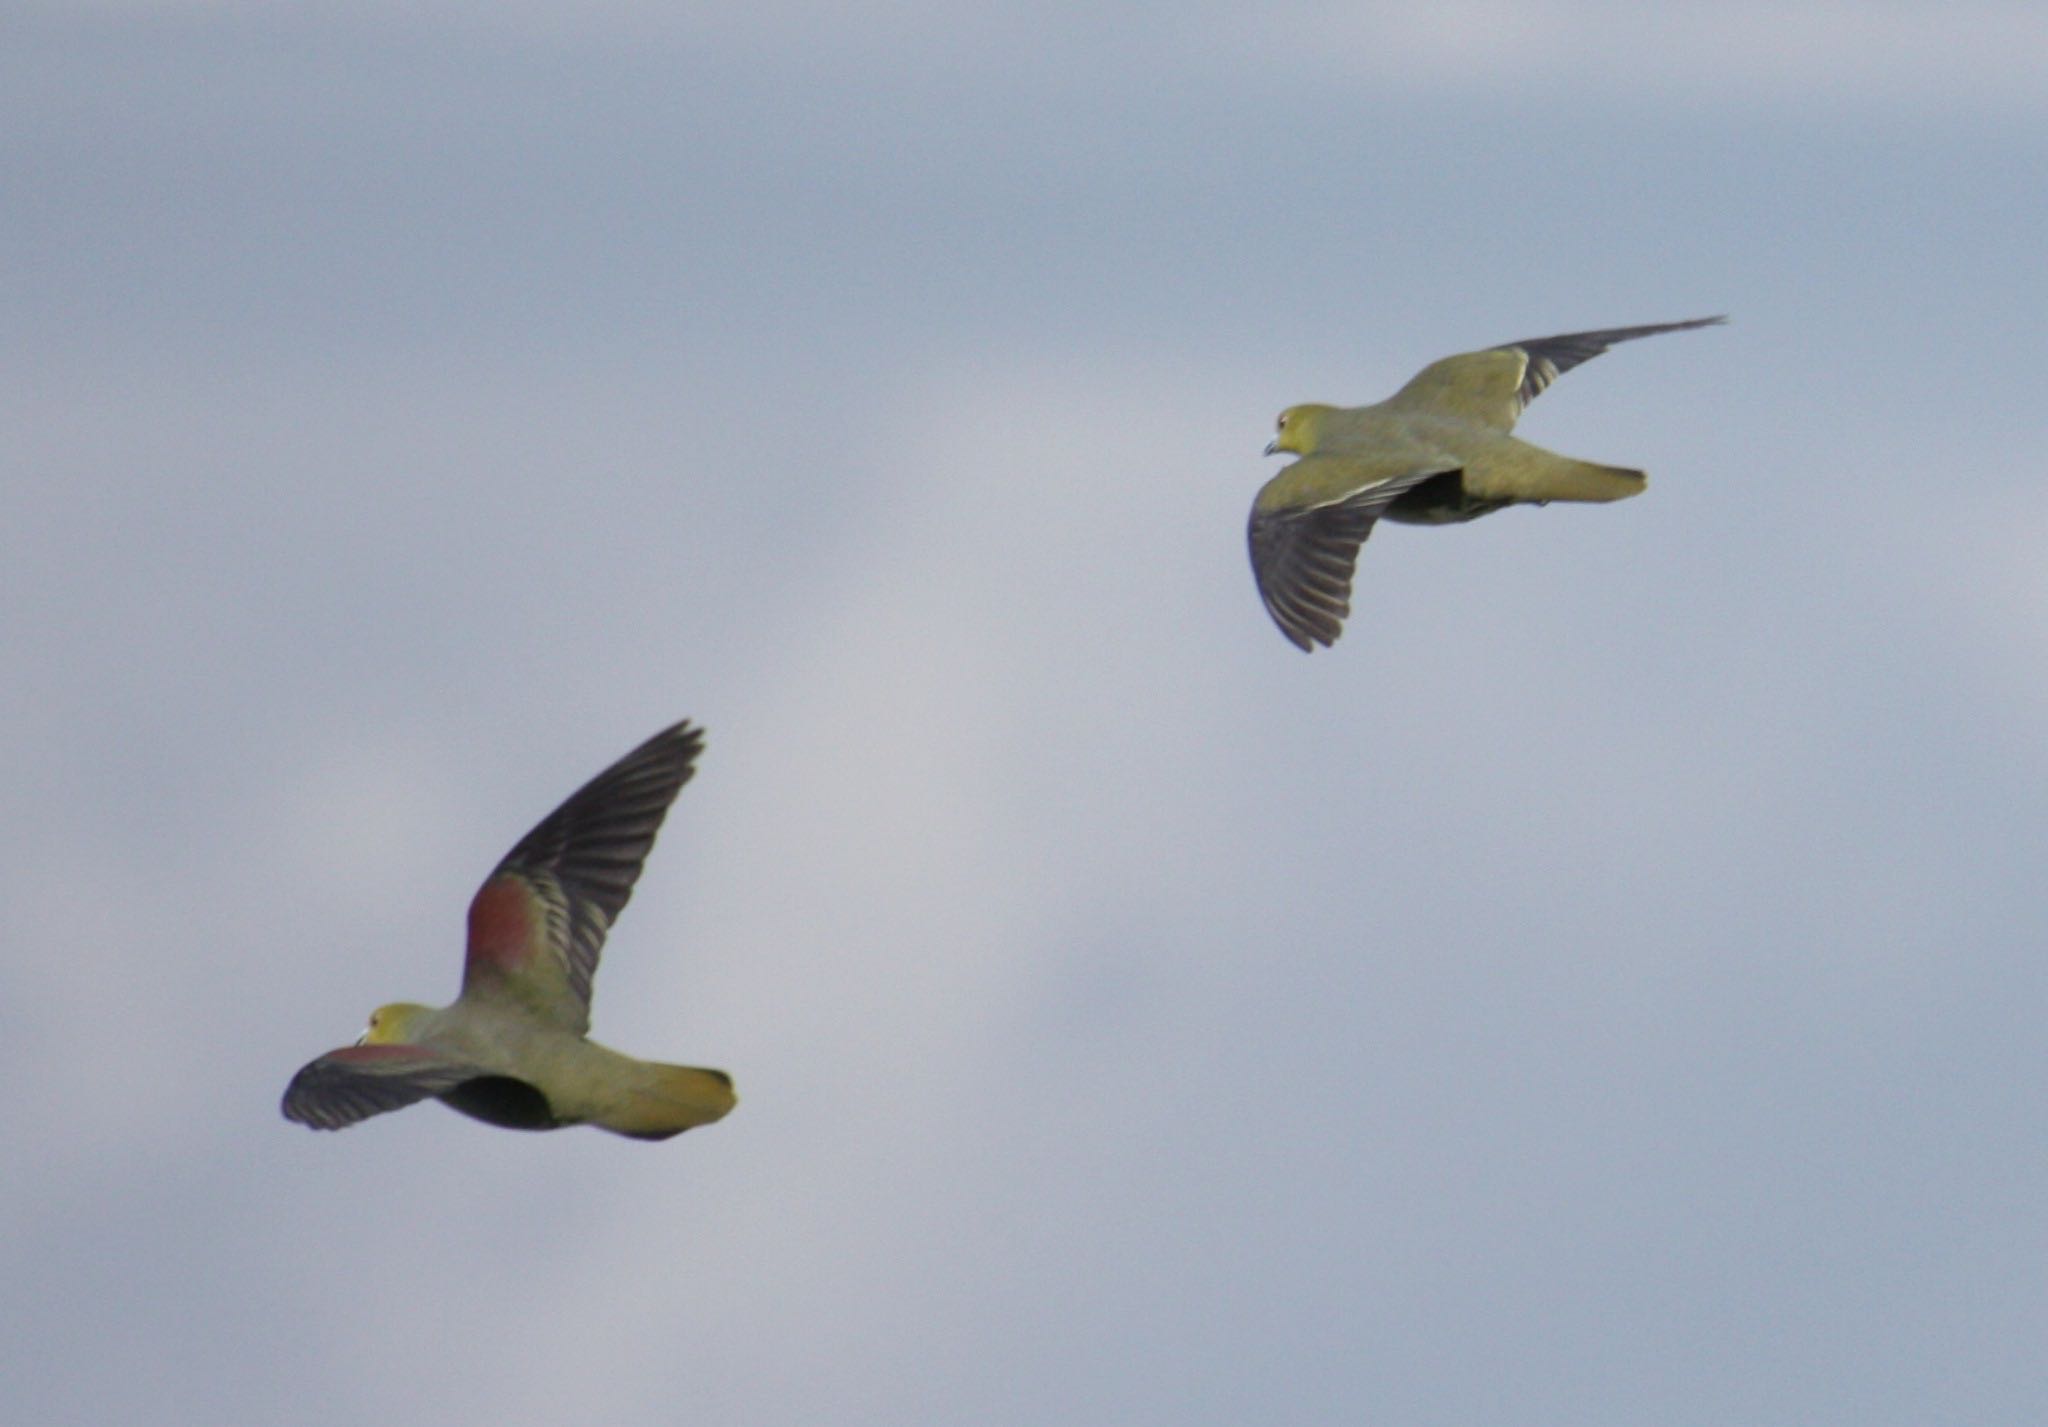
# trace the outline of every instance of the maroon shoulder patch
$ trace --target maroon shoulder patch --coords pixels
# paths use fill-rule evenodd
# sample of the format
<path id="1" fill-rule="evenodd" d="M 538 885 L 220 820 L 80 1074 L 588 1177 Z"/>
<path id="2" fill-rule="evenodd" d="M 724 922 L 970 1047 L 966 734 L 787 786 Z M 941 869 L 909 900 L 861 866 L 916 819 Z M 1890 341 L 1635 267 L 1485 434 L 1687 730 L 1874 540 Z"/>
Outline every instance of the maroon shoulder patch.
<path id="1" fill-rule="evenodd" d="M 533 893 L 523 879 L 513 874 L 502 874 L 487 881 L 474 898 L 469 909 L 467 959 L 470 968 L 486 967 L 501 971 L 513 971 L 523 964 L 532 952 L 535 909 Z"/>

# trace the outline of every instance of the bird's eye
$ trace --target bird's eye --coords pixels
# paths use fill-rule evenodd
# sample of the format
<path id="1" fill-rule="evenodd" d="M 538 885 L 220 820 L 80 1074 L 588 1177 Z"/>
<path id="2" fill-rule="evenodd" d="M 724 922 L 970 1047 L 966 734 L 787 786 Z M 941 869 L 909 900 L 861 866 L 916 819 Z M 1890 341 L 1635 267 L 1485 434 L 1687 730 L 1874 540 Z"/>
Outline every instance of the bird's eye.
<path id="1" fill-rule="evenodd" d="M 1276 430 L 1283 432 L 1288 422 L 1288 414 L 1284 412 L 1278 416 L 1276 423 Z"/>

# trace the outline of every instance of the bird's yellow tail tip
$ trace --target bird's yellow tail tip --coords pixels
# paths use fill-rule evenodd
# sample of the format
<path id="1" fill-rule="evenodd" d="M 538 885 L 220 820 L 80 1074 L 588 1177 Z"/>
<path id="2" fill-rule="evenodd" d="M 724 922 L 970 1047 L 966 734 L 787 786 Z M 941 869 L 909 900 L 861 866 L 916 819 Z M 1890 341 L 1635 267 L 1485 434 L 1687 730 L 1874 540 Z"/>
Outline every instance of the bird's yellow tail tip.
<path id="1" fill-rule="evenodd" d="M 1573 461 L 1568 468 L 1555 472 L 1547 498 L 1565 501 L 1603 502 L 1621 499 L 1641 493 L 1646 488 L 1647 476 L 1640 470 Z"/>
<path id="2" fill-rule="evenodd" d="M 661 1140 L 723 1118 L 738 1103 L 731 1077 L 724 1072 L 703 1068 L 648 1064 L 646 1079 L 598 1124 L 621 1135 L 647 1140 Z"/>

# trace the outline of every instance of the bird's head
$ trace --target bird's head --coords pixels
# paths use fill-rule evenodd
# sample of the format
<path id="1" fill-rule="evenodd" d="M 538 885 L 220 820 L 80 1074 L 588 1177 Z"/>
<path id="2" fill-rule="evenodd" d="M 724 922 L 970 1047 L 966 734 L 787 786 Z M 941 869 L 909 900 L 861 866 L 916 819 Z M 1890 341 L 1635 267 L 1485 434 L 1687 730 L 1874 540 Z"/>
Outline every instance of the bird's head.
<path id="1" fill-rule="evenodd" d="M 1281 412 L 1276 421 L 1276 435 L 1263 454 L 1271 455 L 1284 452 L 1307 456 L 1315 451 L 1323 417 L 1334 408 L 1321 404 L 1303 404 L 1289 407 Z"/>
<path id="2" fill-rule="evenodd" d="M 410 1032 L 417 1019 L 430 1008 L 412 1003 L 392 1003 L 380 1007 L 371 1013 L 368 1023 L 357 1045 L 403 1044 L 410 1042 Z"/>

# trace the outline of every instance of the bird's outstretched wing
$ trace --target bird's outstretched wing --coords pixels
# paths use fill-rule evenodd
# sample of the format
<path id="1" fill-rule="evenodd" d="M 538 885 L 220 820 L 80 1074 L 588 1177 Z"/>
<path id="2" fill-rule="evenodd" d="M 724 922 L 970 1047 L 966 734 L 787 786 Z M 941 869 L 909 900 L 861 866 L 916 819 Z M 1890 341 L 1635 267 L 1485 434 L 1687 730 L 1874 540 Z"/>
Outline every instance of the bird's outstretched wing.
<path id="1" fill-rule="evenodd" d="M 317 1129 L 332 1130 L 442 1094 L 486 1072 L 476 1067 L 409 1044 L 354 1045 L 326 1053 L 304 1066 L 289 1083 L 280 1108 L 287 1119 Z"/>
<path id="2" fill-rule="evenodd" d="M 1394 499 L 1421 482 L 1446 473 L 1441 467 L 1432 467 L 1367 485 L 1314 504 L 1254 506 L 1247 526 L 1251 561 L 1260 597 L 1283 634 L 1300 649 L 1312 653 L 1316 645 L 1333 646 L 1349 613 L 1349 595 L 1358 553 L 1376 521 Z M 1311 456 L 1289 468 L 1283 476 L 1315 463 L 1341 467 L 1345 458 Z"/>
<path id="3" fill-rule="evenodd" d="M 1510 430 L 1531 401 L 1560 376 L 1618 343 L 1659 334 L 1721 324 L 1727 318 L 1719 316 L 1670 323 L 1573 333 L 1507 343 L 1494 348 L 1444 358 L 1422 369 L 1386 405 L 1463 418 L 1504 432 Z"/>
<path id="4" fill-rule="evenodd" d="M 1654 335 L 1726 323 L 1725 315 L 1669 323 L 1567 334 L 1504 344 L 1505 348 L 1525 354 L 1525 369 L 1516 393 L 1517 415 L 1561 375 L 1619 343 Z"/>
<path id="5" fill-rule="evenodd" d="M 579 1034 L 587 1030 L 592 980 L 608 930 L 630 897 L 645 858 L 673 800 L 690 777 L 704 741 L 701 731 L 684 722 L 666 729 L 624 756 L 570 797 L 517 844 L 479 889 L 470 906 L 463 998 L 510 1000 L 545 1022 Z"/>

